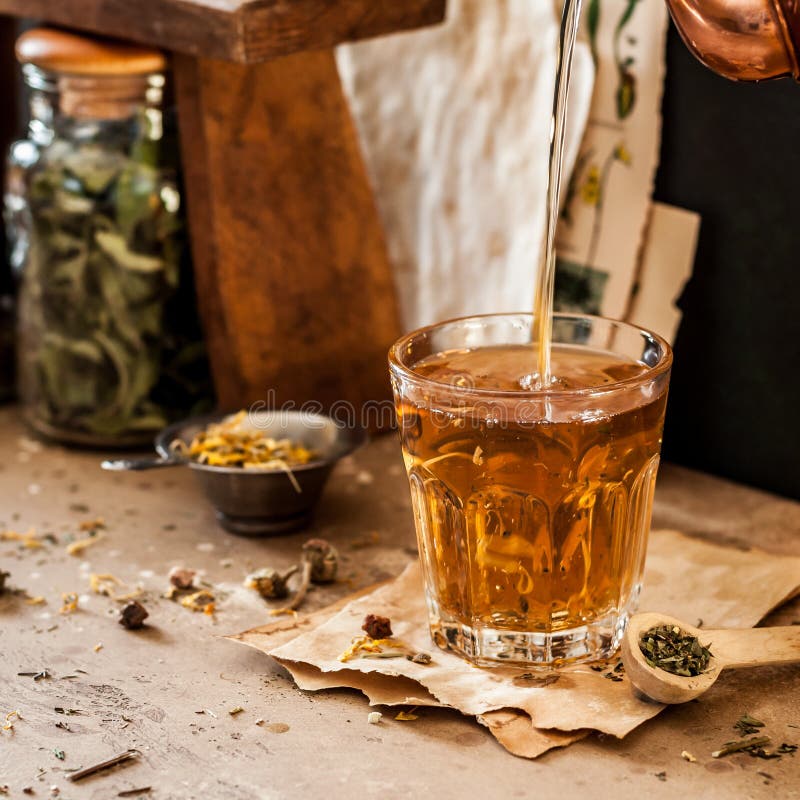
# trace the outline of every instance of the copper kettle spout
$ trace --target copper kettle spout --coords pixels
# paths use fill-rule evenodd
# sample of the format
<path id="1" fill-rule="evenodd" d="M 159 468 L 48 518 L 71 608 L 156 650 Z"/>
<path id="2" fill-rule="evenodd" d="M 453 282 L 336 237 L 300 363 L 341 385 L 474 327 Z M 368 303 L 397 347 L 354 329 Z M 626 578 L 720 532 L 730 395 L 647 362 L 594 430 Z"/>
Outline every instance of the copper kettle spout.
<path id="1" fill-rule="evenodd" d="M 791 75 L 800 81 L 800 0 L 666 0 L 673 19 L 687 47 L 703 64 L 719 74 L 735 80 L 757 81 Z"/>

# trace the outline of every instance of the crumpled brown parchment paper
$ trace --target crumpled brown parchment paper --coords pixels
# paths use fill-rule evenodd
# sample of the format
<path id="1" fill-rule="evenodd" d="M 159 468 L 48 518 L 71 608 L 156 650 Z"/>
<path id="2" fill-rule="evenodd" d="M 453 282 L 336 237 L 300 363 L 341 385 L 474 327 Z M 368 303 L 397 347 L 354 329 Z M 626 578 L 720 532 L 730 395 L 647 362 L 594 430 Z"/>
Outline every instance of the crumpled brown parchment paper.
<path id="1" fill-rule="evenodd" d="M 527 674 L 524 669 L 504 667 L 482 669 L 436 647 L 430 639 L 420 570 L 416 561 L 392 581 L 341 600 L 338 604 L 294 620 L 287 619 L 228 637 L 269 654 L 290 672 L 300 688 L 313 691 L 346 686 L 362 691 L 372 705 L 447 706 L 477 718 L 511 754 L 533 758 L 553 748 L 568 745 L 595 731 L 622 737 L 663 710 L 663 706 L 636 698 L 627 679 L 611 681 L 587 665 L 568 666 L 554 675 Z M 773 555 L 760 551 L 725 547 L 669 530 L 651 532 L 640 611 L 661 611 L 694 624 L 701 618 L 703 627 L 751 627 L 767 613 L 800 592 L 800 558 Z M 431 665 L 417 664 L 403 658 L 383 659 L 359 658 L 343 663 L 337 659 L 360 631 L 364 616 L 369 613 L 390 617 L 395 637 L 411 651 L 431 653 Z"/>

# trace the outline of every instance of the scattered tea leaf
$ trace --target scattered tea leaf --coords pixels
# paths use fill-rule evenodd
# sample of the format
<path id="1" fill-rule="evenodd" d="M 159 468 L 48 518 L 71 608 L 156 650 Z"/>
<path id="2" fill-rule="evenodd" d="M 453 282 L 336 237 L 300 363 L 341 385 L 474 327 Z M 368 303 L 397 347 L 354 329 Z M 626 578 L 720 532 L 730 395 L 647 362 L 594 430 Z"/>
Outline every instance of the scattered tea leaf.
<path id="1" fill-rule="evenodd" d="M 718 750 L 711 752 L 712 758 L 719 758 L 734 753 L 762 747 L 771 741 L 769 736 L 761 736 L 747 739 L 738 740 L 725 743 Z"/>
<path id="2" fill-rule="evenodd" d="M 760 728 L 764 727 L 765 723 L 744 713 L 734 725 L 734 728 L 743 736 L 747 736 L 758 732 Z"/>

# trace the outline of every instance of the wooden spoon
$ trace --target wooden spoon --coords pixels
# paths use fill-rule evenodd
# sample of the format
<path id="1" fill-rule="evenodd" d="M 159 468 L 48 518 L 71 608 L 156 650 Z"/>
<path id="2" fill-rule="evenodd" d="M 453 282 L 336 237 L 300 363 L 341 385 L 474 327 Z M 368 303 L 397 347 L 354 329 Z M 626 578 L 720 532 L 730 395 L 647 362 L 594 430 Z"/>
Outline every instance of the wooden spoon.
<path id="1" fill-rule="evenodd" d="M 668 704 L 682 703 L 694 699 L 711 687 L 723 669 L 762 666 L 800 662 L 800 626 L 742 629 L 700 629 L 667 615 L 655 613 L 641 613 L 633 616 L 629 621 L 622 643 L 622 656 L 626 673 L 636 689 L 655 701 Z M 655 627 L 664 625 L 676 626 L 689 635 L 697 637 L 704 646 L 710 648 L 712 657 L 706 670 L 698 676 L 682 677 L 649 665 L 639 646 L 641 634 Z"/>

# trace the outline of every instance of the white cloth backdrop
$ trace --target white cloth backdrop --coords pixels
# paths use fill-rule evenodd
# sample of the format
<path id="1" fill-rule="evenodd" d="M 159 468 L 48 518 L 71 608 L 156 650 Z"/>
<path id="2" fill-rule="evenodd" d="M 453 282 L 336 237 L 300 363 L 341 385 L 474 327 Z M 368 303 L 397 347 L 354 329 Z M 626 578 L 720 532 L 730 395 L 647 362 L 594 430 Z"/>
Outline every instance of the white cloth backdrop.
<path id="1" fill-rule="evenodd" d="M 441 26 L 340 47 L 337 54 L 340 72 L 353 111 L 384 223 L 394 266 L 404 327 L 408 329 L 465 314 L 531 309 L 544 228 L 548 142 L 559 23 L 550 0 L 448 0 L 448 21 Z M 582 137 L 591 100 L 595 68 L 587 45 L 578 43 L 574 65 L 564 173 L 570 174 Z"/>

